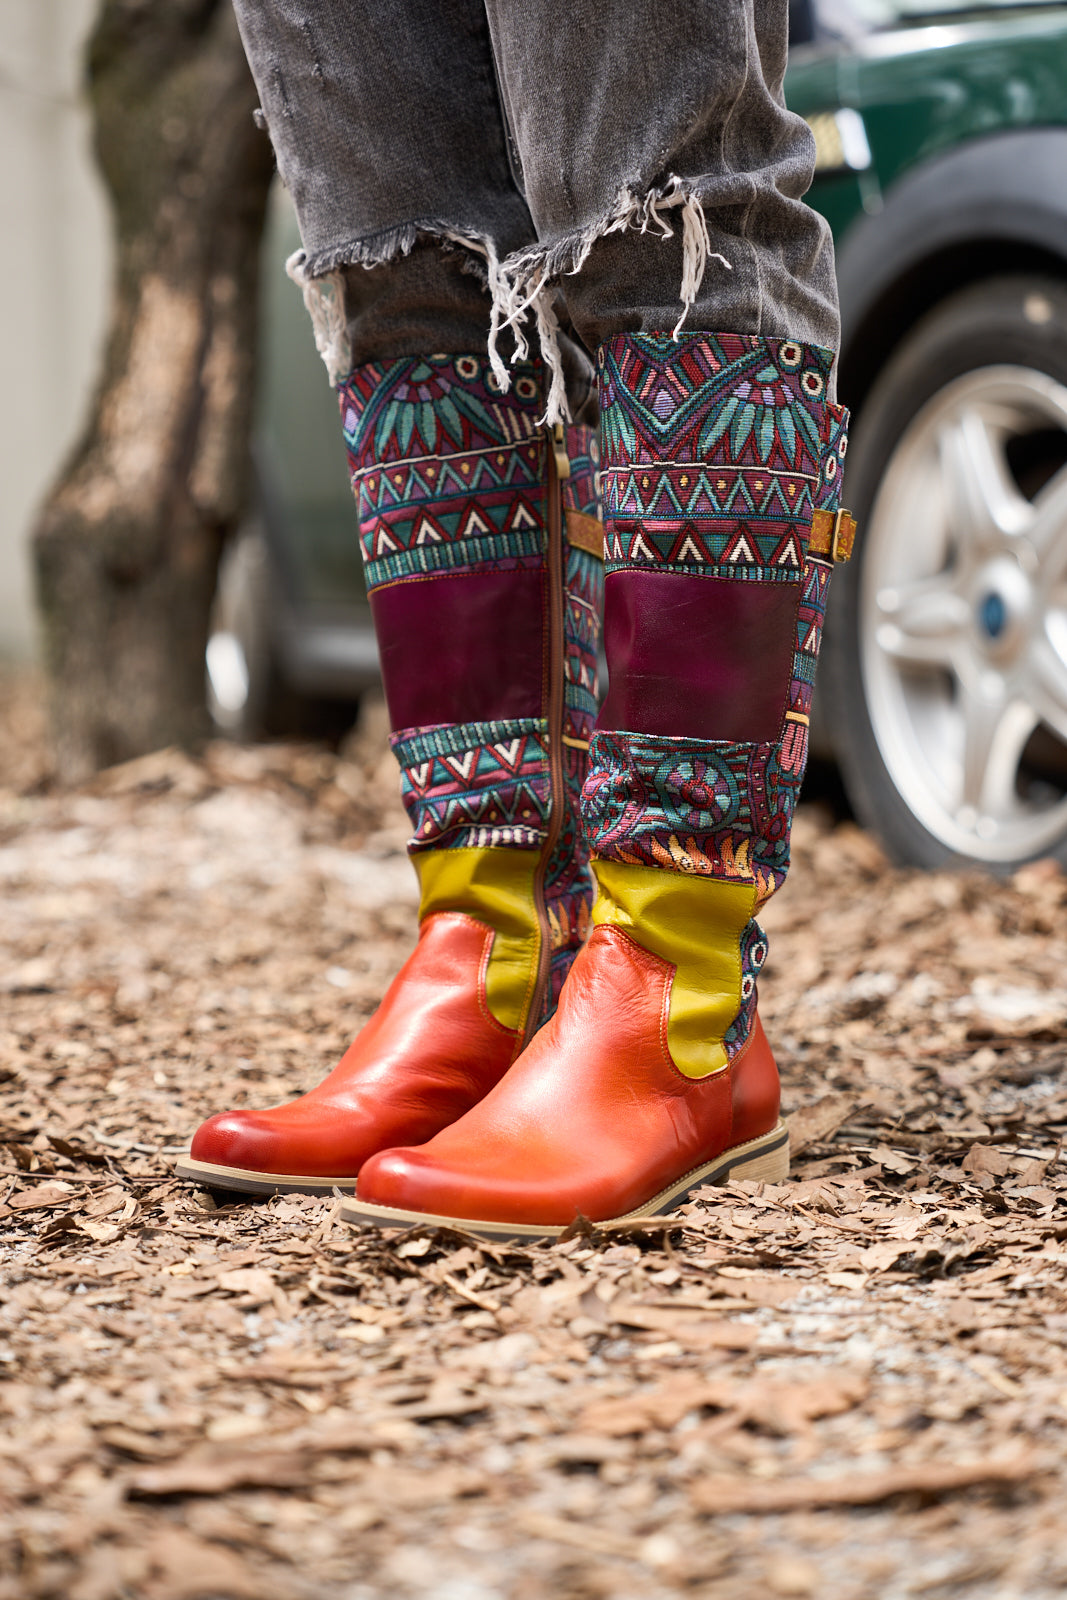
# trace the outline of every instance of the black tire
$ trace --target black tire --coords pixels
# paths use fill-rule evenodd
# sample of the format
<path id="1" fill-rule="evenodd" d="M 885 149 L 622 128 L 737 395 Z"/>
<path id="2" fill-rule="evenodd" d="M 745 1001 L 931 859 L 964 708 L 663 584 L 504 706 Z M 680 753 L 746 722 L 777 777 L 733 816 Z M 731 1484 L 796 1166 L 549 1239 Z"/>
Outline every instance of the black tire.
<path id="1" fill-rule="evenodd" d="M 287 681 L 276 636 L 277 599 L 280 580 L 273 564 L 269 544 L 258 521 L 248 522 L 223 552 L 212 613 L 206 665 L 207 704 L 214 726 L 220 735 L 245 743 L 274 738 L 309 738 L 337 742 L 353 726 L 358 710 L 358 700 L 348 696 L 326 697 L 299 692 Z"/>
<path id="2" fill-rule="evenodd" d="M 865 555 L 864 536 L 880 486 L 899 442 L 922 408 L 950 383 L 980 369 L 1003 364 L 1031 369 L 1067 386 L 1067 285 L 1052 277 L 1021 275 L 987 279 L 950 296 L 921 319 L 899 345 L 868 395 L 851 433 L 845 480 L 845 500 L 859 520 L 859 534 L 853 560 L 835 574 L 825 652 L 823 710 L 849 799 L 858 820 L 877 834 L 893 861 L 931 869 L 980 865 L 992 871 L 1010 871 L 1034 855 L 1067 858 L 1067 826 L 1051 845 L 1006 861 L 980 860 L 948 845 L 921 821 L 900 791 L 886 763 L 869 704 L 860 644 L 862 587 Z M 1057 785 L 1067 791 L 1060 750 L 1045 751 Z M 1049 470 L 1067 461 L 1067 433 L 1061 458 Z M 1054 440 L 1045 448 L 1059 450 Z"/>
<path id="3" fill-rule="evenodd" d="M 271 731 L 271 711 L 282 690 L 271 638 L 271 598 L 272 580 L 268 547 L 257 522 L 247 523 L 222 553 L 212 613 L 206 663 L 208 708 L 215 728 L 225 736 L 248 743 L 262 738 Z"/>

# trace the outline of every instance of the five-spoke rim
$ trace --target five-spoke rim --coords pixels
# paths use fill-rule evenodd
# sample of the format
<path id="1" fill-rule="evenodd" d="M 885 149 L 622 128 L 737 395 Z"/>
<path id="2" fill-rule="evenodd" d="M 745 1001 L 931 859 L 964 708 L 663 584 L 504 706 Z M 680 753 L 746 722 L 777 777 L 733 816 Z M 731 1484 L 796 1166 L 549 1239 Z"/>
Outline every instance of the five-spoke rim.
<path id="1" fill-rule="evenodd" d="M 1029 499 L 1009 469 L 1008 448 L 1015 439 L 1052 430 L 1067 435 L 1067 388 L 1045 374 L 1025 367 L 998 365 L 973 371 L 949 384 L 920 410 L 901 438 L 885 470 L 869 519 L 860 604 L 861 662 L 870 717 L 885 765 L 903 800 L 928 831 L 952 851 L 992 863 L 1009 863 L 1049 851 L 1067 832 L 1067 797 L 1062 783 L 1034 779 L 1023 756 L 1039 728 L 1067 751 L 1067 466 L 1060 465 Z"/>

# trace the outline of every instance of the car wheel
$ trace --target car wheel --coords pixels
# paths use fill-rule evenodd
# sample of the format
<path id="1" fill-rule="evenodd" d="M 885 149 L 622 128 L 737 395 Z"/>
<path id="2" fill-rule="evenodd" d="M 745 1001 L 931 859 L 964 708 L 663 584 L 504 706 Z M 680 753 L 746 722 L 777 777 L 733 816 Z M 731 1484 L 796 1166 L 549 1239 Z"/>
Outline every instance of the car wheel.
<path id="1" fill-rule="evenodd" d="M 846 497 L 861 521 L 856 553 L 832 602 L 826 664 L 833 738 L 850 800 L 860 821 L 875 829 L 896 861 L 928 867 L 973 863 L 1006 871 L 1031 858 L 1067 854 L 1067 288 L 1053 279 L 1020 276 L 987 280 L 940 303 L 901 343 L 870 393 L 854 431 L 846 471 Z"/>

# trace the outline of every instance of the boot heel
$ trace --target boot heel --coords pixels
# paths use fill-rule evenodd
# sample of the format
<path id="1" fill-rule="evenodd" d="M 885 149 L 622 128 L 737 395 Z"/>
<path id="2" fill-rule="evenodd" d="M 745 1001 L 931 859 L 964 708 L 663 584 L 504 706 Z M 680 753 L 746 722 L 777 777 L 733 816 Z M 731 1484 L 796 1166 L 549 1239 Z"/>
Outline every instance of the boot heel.
<path id="1" fill-rule="evenodd" d="M 788 1180 L 790 1165 L 790 1150 L 788 1137 L 774 1148 L 754 1153 L 751 1157 L 731 1166 L 728 1178 L 777 1183 Z"/>

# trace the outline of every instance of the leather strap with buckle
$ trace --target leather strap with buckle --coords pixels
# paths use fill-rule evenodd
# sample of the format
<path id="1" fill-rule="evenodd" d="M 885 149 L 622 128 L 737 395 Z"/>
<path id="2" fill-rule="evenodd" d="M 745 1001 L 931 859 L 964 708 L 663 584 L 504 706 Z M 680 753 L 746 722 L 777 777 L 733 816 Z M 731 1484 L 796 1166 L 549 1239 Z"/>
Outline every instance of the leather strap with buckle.
<path id="1" fill-rule="evenodd" d="M 567 539 L 570 545 L 583 550 L 602 562 L 605 558 L 605 537 L 602 523 L 596 516 L 567 508 L 564 512 L 564 520 Z"/>
<path id="2" fill-rule="evenodd" d="M 817 510 L 813 513 L 808 542 L 808 554 L 835 563 L 846 563 L 852 554 L 857 530 L 856 518 L 843 508 L 835 512 L 827 510 Z"/>

